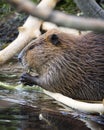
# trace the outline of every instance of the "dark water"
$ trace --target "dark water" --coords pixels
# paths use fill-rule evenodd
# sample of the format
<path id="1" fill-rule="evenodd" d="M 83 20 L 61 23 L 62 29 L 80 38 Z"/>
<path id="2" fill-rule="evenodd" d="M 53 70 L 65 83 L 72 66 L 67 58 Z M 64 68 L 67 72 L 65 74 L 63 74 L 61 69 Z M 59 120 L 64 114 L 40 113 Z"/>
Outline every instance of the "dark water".
<path id="1" fill-rule="evenodd" d="M 47 96 L 38 90 L 27 91 L 21 89 L 14 91 L 7 90 L 2 88 L 1 90 L 0 88 L 0 130 L 104 130 L 104 116 L 102 115 L 92 115 L 84 113 L 79 112 L 74 110 L 68 110 L 64 108 L 62 104 L 60 104 L 51 98 Z M 16 80 L 17 80 L 15 76 L 14 76 Z"/>

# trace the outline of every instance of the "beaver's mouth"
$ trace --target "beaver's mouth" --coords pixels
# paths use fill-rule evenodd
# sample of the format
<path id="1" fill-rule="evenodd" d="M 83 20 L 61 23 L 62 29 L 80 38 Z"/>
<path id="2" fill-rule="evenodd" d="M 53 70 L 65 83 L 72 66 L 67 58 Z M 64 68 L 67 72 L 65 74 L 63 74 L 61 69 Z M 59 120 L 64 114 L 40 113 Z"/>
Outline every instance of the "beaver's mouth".
<path id="1" fill-rule="evenodd" d="M 31 66 L 26 62 L 22 62 L 22 66 L 23 66 L 25 71 L 28 73 L 32 73 L 37 74 L 37 72 L 36 68 Z"/>
<path id="2" fill-rule="evenodd" d="M 27 72 L 29 72 L 27 73 L 34 72 L 33 68 L 29 67 L 28 66 Z"/>
<path id="3" fill-rule="evenodd" d="M 38 74 L 36 70 L 37 69 L 31 68 L 33 67 L 28 67 L 27 69 L 27 73 L 34 75 L 37 75 Z"/>
<path id="4" fill-rule="evenodd" d="M 33 72 L 33 68 L 28 65 L 27 62 L 23 61 L 22 63 L 21 61 L 22 66 L 23 66 L 25 71 L 29 73 L 32 72 Z"/>

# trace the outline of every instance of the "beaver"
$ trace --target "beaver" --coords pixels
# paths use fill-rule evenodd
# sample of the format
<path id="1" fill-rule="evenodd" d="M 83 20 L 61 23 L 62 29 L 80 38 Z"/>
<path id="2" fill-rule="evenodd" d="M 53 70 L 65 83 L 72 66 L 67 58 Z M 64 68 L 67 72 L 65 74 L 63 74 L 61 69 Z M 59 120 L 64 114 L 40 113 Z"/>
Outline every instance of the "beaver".
<path id="1" fill-rule="evenodd" d="M 28 73 L 24 73 L 21 77 L 20 79 L 22 83 L 29 85 L 38 85 L 45 89 L 49 91 L 54 92 L 60 93 L 71 98 L 81 100 L 102 100 L 104 97 L 104 33 L 90 32 L 85 35 L 77 36 L 67 34 L 55 29 L 48 31 L 35 40 L 34 40 L 29 44 L 25 47 L 19 55 L 19 59 L 22 64 L 27 68 L 32 71 L 36 71 L 37 75 L 33 76 Z"/>

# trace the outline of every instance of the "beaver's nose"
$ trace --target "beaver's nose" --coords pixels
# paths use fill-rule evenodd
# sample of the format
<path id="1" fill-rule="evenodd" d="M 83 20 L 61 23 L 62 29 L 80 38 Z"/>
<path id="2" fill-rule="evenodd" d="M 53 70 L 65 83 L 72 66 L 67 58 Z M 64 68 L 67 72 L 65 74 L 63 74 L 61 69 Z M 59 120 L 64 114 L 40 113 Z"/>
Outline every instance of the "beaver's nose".
<path id="1" fill-rule="evenodd" d="M 18 57 L 19 62 L 22 62 L 22 58 L 19 54 Z"/>
<path id="2" fill-rule="evenodd" d="M 24 51 L 23 50 L 19 53 L 18 58 L 19 62 L 23 62 L 22 61 L 24 55 Z"/>
<path id="3" fill-rule="evenodd" d="M 22 62 L 23 55 L 22 50 L 18 56 L 19 63 L 20 62 Z"/>

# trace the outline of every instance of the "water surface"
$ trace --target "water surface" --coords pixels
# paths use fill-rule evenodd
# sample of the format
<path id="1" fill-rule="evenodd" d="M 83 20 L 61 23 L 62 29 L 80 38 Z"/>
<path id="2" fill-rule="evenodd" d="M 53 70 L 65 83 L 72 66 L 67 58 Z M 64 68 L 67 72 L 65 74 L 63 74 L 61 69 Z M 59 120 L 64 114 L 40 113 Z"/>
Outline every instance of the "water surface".
<path id="1" fill-rule="evenodd" d="M 14 90 L 14 91 L 6 89 L 0 87 L 0 130 L 104 130 L 104 115 L 93 115 L 85 113 L 70 109 L 66 109 L 67 107 L 60 104 L 59 103 L 43 93 L 40 89 L 29 90 L 21 89 Z M 22 68 L 17 65 L 17 66 L 13 68 L 14 65 L 7 67 L 2 67 L 4 68 L 0 70 L 0 81 L 13 85 L 11 86 L 20 84 L 19 83 L 19 78 L 23 70 L 19 69 Z"/>

